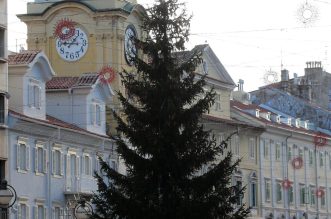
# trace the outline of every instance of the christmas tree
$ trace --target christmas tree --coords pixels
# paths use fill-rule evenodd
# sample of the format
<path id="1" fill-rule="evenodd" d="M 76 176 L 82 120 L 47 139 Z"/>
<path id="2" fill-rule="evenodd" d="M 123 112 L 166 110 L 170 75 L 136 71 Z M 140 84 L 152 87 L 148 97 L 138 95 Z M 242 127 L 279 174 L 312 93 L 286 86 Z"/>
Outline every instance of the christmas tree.
<path id="1" fill-rule="evenodd" d="M 188 39 L 191 16 L 187 15 L 184 4 L 174 0 L 157 0 L 154 5 L 146 10 L 146 14 L 143 19 L 143 28 L 148 35 L 144 40 L 133 39 L 139 50 L 139 56 L 133 59 L 136 69 L 136 73 L 124 72 L 121 75 L 127 94 L 117 93 L 122 106 L 122 112 L 113 114 L 118 122 L 116 142 L 118 153 L 126 164 L 127 174 L 123 175 L 110 168 L 108 164 L 101 159 L 101 174 L 96 174 L 98 189 L 92 200 L 96 208 L 92 218 L 142 218 L 146 219 L 207 218 L 245 218 L 250 211 L 243 206 L 237 207 L 236 203 L 243 191 L 231 185 L 231 177 L 239 161 L 233 162 L 231 153 L 227 149 L 227 144 L 225 140 L 219 145 L 209 131 L 205 129 L 199 122 L 203 113 L 207 113 L 214 101 L 214 90 L 206 91 L 202 88 L 207 85 L 203 77 L 197 78 L 194 71 L 201 62 L 201 55 L 197 52 L 191 55 L 189 59 L 183 59 L 181 52 L 185 50 L 185 43 Z M 202 174 L 200 170 L 207 165 L 209 170 Z"/>

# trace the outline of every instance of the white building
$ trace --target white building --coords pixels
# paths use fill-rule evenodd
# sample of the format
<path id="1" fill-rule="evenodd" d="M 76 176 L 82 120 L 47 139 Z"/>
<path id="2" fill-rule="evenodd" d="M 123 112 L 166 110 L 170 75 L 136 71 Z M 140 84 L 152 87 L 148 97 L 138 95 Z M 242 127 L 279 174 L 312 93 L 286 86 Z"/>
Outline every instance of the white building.
<path id="1" fill-rule="evenodd" d="M 106 135 L 105 116 L 105 107 L 111 103 L 112 90 L 108 84 L 102 84 L 98 79 L 98 75 L 90 73 L 77 77 L 64 77 L 56 78 L 47 58 L 43 52 L 37 51 L 26 51 L 18 54 L 9 56 L 9 91 L 11 95 L 9 107 L 8 131 L 7 135 L 10 159 L 8 165 L 9 172 L 8 181 L 17 191 L 17 202 L 9 212 L 11 218 L 41 218 L 46 219 L 73 218 L 72 210 L 77 204 L 77 200 L 83 197 L 88 199 L 97 188 L 96 182 L 93 176 L 94 170 L 99 170 L 97 156 L 101 156 L 115 168 L 117 167 L 118 158 L 115 152 L 114 142 Z"/>

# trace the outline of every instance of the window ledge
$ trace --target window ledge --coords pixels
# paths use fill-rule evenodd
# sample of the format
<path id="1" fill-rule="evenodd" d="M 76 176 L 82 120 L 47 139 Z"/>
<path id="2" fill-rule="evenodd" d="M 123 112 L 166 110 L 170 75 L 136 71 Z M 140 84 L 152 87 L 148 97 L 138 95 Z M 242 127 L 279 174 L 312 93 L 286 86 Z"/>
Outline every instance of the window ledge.
<path id="1" fill-rule="evenodd" d="M 52 174 L 54 178 L 61 179 L 63 178 L 63 176 L 55 174 Z"/>
<path id="2" fill-rule="evenodd" d="M 3 57 L 0 57 L 0 63 L 7 63 L 8 61 L 9 60 Z"/>
<path id="3" fill-rule="evenodd" d="M 7 129 L 9 127 L 4 123 L 0 123 L 0 129 Z"/>
<path id="4" fill-rule="evenodd" d="M 18 169 L 17 171 L 20 173 L 25 174 L 29 173 L 28 172 L 27 170 Z"/>
<path id="5" fill-rule="evenodd" d="M 45 173 L 40 172 L 36 172 L 35 175 L 38 176 L 45 176 Z"/>

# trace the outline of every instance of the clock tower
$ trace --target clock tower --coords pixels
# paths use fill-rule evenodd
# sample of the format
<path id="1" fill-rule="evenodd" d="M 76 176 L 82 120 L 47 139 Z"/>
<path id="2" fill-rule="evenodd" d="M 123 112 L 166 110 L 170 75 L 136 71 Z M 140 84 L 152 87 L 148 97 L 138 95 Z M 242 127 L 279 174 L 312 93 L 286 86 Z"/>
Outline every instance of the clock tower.
<path id="1" fill-rule="evenodd" d="M 46 53 L 57 76 L 77 76 L 87 72 L 98 72 L 105 66 L 110 66 L 117 72 L 122 71 L 123 68 L 130 69 L 132 64 L 131 57 L 136 55 L 136 49 L 131 36 L 135 36 L 139 38 L 143 38 L 143 33 L 141 29 L 141 18 L 145 11 L 141 5 L 137 4 L 137 0 L 86 0 L 36 0 L 27 4 L 27 14 L 17 15 L 21 20 L 26 23 L 28 32 L 27 35 L 28 50 L 42 50 Z M 69 37 L 60 37 L 55 34 L 56 30 L 63 21 L 73 22 L 74 26 L 71 30 L 73 34 Z M 122 89 L 117 76 L 111 85 L 115 90 Z M 64 32 L 69 31 L 64 28 Z"/>

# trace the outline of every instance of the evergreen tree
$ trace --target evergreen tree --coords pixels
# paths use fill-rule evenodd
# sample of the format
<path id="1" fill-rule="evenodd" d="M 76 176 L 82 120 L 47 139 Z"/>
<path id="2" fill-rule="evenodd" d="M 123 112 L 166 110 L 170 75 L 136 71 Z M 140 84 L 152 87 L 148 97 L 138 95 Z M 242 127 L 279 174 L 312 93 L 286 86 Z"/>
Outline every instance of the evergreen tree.
<path id="1" fill-rule="evenodd" d="M 201 61 L 200 54 L 194 54 L 186 63 L 180 58 L 180 51 L 185 49 L 184 44 L 188 39 L 190 21 L 191 17 L 187 15 L 184 5 L 176 0 L 156 0 L 155 4 L 149 9 L 143 19 L 143 28 L 149 36 L 143 41 L 135 40 L 145 58 L 136 58 L 134 62 L 137 70 L 134 74 L 127 72 L 121 74 L 123 83 L 130 98 L 126 98 L 123 94 L 117 93 L 123 108 L 121 114 L 114 113 L 118 125 L 117 130 L 119 135 L 116 139 L 118 153 L 124 161 L 127 169 L 127 175 L 122 175 L 111 169 L 107 163 L 100 158 L 102 175 L 95 173 L 99 188 L 93 198 L 96 210 L 91 218 L 163 219 L 204 218 L 245 218 L 249 211 L 243 207 L 237 208 L 236 202 L 243 190 L 234 191 L 235 187 L 230 184 L 231 176 L 239 162 L 233 162 L 231 153 L 225 150 L 227 146 L 225 140 L 221 145 L 217 145 L 214 137 L 210 138 L 210 132 L 205 130 L 199 122 L 202 114 L 207 112 L 214 101 L 214 91 L 204 92 L 205 78 L 195 78 L 194 70 Z M 207 173 L 200 175 L 199 170 L 205 165 L 210 165 L 210 169 Z M 149 61 L 145 63 L 146 55 Z"/>

